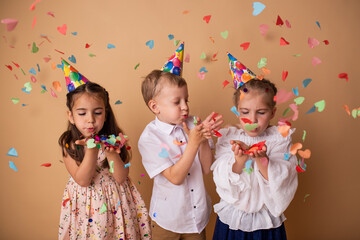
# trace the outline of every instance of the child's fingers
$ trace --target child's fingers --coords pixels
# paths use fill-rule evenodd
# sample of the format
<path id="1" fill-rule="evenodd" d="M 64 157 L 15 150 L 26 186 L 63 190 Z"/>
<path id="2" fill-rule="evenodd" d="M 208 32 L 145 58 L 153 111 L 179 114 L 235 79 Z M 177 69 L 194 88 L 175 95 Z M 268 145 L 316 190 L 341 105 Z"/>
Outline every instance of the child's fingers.
<path id="1" fill-rule="evenodd" d="M 80 145 L 84 146 L 88 145 L 86 144 L 86 140 L 84 139 L 79 139 L 81 140 L 76 140 L 75 143 L 76 145 Z"/>
<path id="2" fill-rule="evenodd" d="M 190 130 L 189 129 L 186 123 L 187 122 L 183 122 L 183 128 L 186 134 L 189 135 Z"/>

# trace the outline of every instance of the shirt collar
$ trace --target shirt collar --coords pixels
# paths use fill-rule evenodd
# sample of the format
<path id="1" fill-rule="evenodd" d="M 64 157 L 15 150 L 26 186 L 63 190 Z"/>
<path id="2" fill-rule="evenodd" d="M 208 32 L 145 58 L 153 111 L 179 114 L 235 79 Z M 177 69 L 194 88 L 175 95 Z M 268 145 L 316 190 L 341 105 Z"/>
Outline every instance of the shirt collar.
<path id="1" fill-rule="evenodd" d="M 175 128 L 180 128 L 178 127 L 182 128 L 182 126 L 180 125 L 173 125 L 163 122 L 156 117 L 155 122 L 155 124 L 160 130 L 168 135 L 170 135 Z"/>

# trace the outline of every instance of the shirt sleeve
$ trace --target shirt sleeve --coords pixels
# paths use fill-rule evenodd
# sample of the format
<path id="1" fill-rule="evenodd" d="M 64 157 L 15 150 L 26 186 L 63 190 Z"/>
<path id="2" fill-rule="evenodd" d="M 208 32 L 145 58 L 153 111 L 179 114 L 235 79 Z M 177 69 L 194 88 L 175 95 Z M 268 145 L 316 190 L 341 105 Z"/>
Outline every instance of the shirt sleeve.
<path id="1" fill-rule="evenodd" d="M 268 181 L 264 179 L 260 172 L 256 170 L 256 176 L 258 179 L 259 185 L 265 204 L 271 213 L 276 217 L 280 216 L 286 209 L 292 200 L 295 194 L 298 185 L 298 181 L 296 168 L 297 160 L 296 156 L 290 154 L 291 157 L 286 161 L 284 154 L 289 153 L 291 145 L 291 135 L 295 130 L 291 130 L 288 136 L 284 138 L 281 135 L 270 143 L 268 157 L 269 157 L 268 174 Z"/>
<path id="2" fill-rule="evenodd" d="M 222 129 L 219 131 L 223 136 L 219 138 L 216 144 L 215 158 L 215 162 L 212 164 L 211 169 L 213 172 L 213 178 L 216 185 L 216 190 L 220 197 L 222 199 L 229 203 L 238 203 L 241 198 L 245 197 L 246 191 L 251 189 L 251 186 L 249 174 L 237 174 L 232 171 L 232 166 L 235 161 L 234 153 L 232 152 L 231 147 L 230 141 L 235 139 L 234 133 L 235 129 L 228 128 L 226 129 Z"/>
<path id="3" fill-rule="evenodd" d="M 155 135 L 153 136 L 149 133 L 145 134 L 142 134 L 139 140 L 138 144 L 138 148 L 140 153 L 142 157 L 142 163 L 150 178 L 153 178 L 160 173 L 174 164 L 170 158 L 170 153 L 166 149 L 161 147 L 163 141 Z"/>

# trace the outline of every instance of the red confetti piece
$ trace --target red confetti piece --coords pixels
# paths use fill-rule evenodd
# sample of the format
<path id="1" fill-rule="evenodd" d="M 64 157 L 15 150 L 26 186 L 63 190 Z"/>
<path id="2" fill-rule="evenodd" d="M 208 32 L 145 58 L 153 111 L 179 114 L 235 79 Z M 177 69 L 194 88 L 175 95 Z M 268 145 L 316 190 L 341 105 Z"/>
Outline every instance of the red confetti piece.
<path id="1" fill-rule="evenodd" d="M 52 59 L 49 57 L 44 57 L 43 59 L 46 63 L 50 61 Z"/>
<path id="2" fill-rule="evenodd" d="M 50 167 L 51 165 L 51 163 L 45 163 L 39 166 Z"/>
<path id="3" fill-rule="evenodd" d="M 12 70 L 12 66 L 10 65 L 5 65 L 11 72 Z"/>
<path id="4" fill-rule="evenodd" d="M 62 54 L 64 54 L 64 52 L 62 52 L 56 49 L 53 49 L 56 51 Z"/>
<path id="5" fill-rule="evenodd" d="M 349 116 L 350 116 L 350 110 L 348 106 L 349 105 L 343 105 L 343 107 Z"/>
<path id="6" fill-rule="evenodd" d="M 68 198 L 64 200 L 62 204 L 63 206 L 64 208 L 66 204 L 70 199 L 71 198 L 69 198 Z"/>
<path id="7" fill-rule="evenodd" d="M 222 137 L 222 136 L 218 131 L 214 130 L 212 131 L 214 131 L 214 135 L 218 137 Z"/>
<path id="8" fill-rule="evenodd" d="M 339 78 L 347 80 L 345 81 L 348 82 L 349 78 L 348 79 L 348 74 L 346 73 L 340 73 L 338 76 Z"/>
<path id="9" fill-rule="evenodd" d="M 288 75 L 288 71 L 285 71 L 285 69 L 282 73 L 282 80 L 285 81 Z"/>
<path id="10" fill-rule="evenodd" d="M 206 15 L 208 16 L 204 16 L 203 19 L 206 23 L 210 23 L 209 22 L 211 18 L 211 15 Z"/>
<path id="11" fill-rule="evenodd" d="M 55 17 L 53 12 L 47 12 L 47 14 L 53 17 Z"/>
<path id="12" fill-rule="evenodd" d="M 282 36 L 280 39 L 280 45 L 282 46 L 287 45 L 291 44 L 290 43 L 286 41 Z"/>
<path id="13" fill-rule="evenodd" d="M 230 83 L 226 80 L 223 82 L 223 88 Z"/>
<path id="14" fill-rule="evenodd" d="M 132 147 L 128 146 L 127 145 L 126 150 L 131 150 L 131 148 Z"/>
<path id="15" fill-rule="evenodd" d="M 86 42 L 85 48 L 89 48 L 91 45 L 87 43 Z"/>
<path id="16" fill-rule="evenodd" d="M 329 45 L 329 41 L 327 40 L 322 41 L 326 44 L 324 45 Z"/>
<path id="17" fill-rule="evenodd" d="M 242 47 L 244 51 L 247 50 L 250 45 L 250 42 L 247 42 L 243 43 L 239 46 Z"/>
<path id="18" fill-rule="evenodd" d="M 57 27 L 58 32 L 64 35 L 66 35 L 67 30 L 67 26 L 68 25 L 64 24 L 61 26 Z"/>
<path id="19" fill-rule="evenodd" d="M 33 29 L 36 23 L 36 17 L 35 15 L 33 21 L 32 25 L 32 29 Z"/>
<path id="20" fill-rule="evenodd" d="M 305 170 L 301 168 L 301 167 L 297 165 L 296 168 L 297 172 L 301 173 L 299 172 L 305 172 Z"/>
<path id="21" fill-rule="evenodd" d="M 218 116 L 219 113 L 214 113 L 214 116 L 213 114 L 212 118 L 215 123 L 216 121 L 215 117 Z"/>
<path id="22" fill-rule="evenodd" d="M 253 122 L 249 119 L 245 118 L 241 118 L 241 120 L 245 123 L 253 124 L 251 123 Z"/>
<path id="23" fill-rule="evenodd" d="M 218 53 L 214 53 L 216 54 L 213 54 L 211 61 L 217 61 L 216 57 Z"/>
<path id="24" fill-rule="evenodd" d="M 276 25 L 281 26 L 284 24 L 283 20 L 281 19 L 279 15 L 278 15 L 276 23 Z"/>
<path id="25" fill-rule="evenodd" d="M 12 61 L 13 64 L 18 68 L 19 68 L 19 65 L 16 63 Z"/>

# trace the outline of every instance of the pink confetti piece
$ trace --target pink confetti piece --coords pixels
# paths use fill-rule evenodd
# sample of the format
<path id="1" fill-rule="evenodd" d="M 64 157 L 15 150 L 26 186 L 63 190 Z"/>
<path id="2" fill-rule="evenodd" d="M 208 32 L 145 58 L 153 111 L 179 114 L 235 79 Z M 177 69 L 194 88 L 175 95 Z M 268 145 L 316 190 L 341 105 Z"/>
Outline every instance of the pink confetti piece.
<path id="1" fill-rule="evenodd" d="M 279 89 L 276 96 L 275 95 L 277 104 L 280 104 L 285 102 L 294 97 L 294 95 L 292 91 L 291 92 L 287 92 L 287 91 L 283 89 Z"/>
<path id="2" fill-rule="evenodd" d="M 32 27 L 32 31 L 35 25 L 37 20 L 36 21 L 36 17 L 35 15 L 33 20 Z"/>
<path id="3" fill-rule="evenodd" d="M 260 32 L 263 37 L 265 36 L 269 28 L 269 26 L 265 24 L 261 24 L 260 27 Z"/>
<path id="4" fill-rule="evenodd" d="M 319 45 L 319 41 L 317 39 L 309 37 L 308 40 L 308 44 L 310 48 L 314 48 L 315 46 Z"/>
<path id="5" fill-rule="evenodd" d="M 55 97 L 56 99 L 57 97 L 56 93 L 52 90 L 52 89 L 51 87 L 50 90 L 51 96 Z"/>
<path id="6" fill-rule="evenodd" d="M 47 15 L 49 15 L 53 17 L 55 17 L 54 13 L 49 11 L 48 13 L 47 11 Z"/>
<path id="7" fill-rule="evenodd" d="M 188 63 L 190 62 L 190 54 L 186 54 L 184 61 Z"/>
<path id="8" fill-rule="evenodd" d="M 11 31 L 15 29 L 16 25 L 18 24 L 18 20 L 14 19 L 3 19 L 2 18 L 1 23 L 6 24 L 6 27 L 7 31 Z"/>
<path id="9" fill-rule="evenodd" d="M 66 35 L 67 27 L 66 23 L 65 25 L 64 23 L 63 26 L 57 27 L 57 29 L 61 34 Z"/>
<path id="10" fill-rule="evenodd" d="M 289 21 L 287 20 L 286 19 L 285 23 L 288 28 L 291 28 L 291 25 Z"/>
<path id="11" fill-rule="evenodd" d="M 43 59 L 47 64 L 51 59 L 51 57 L 44 57 Z"/>
<path id="12" fill-rule="evenodd" d="M 206 72 L 199 72 L 198 71 L 197 76 L 199 79 L 204 80 L 205 78 Z"/>
<path id="13" fill-rule="evenodd" d="M 315 57 L 313 57 L 312 61 L 312 65 L 315 66 L 322 63 L 322 62 L 319 58 Z"/>
<path id="14" fill-rule="evenodd" d="M 38 80 L 34 77 L 36 76 L 31 75 L 31 81 L 34 83 L 38 82 L 36 81 Z"/>
<path id="15" fill-rule="evenodd" d="M 290 104 L 289 107 L 294 111 L 294 115 L 292 117 L 292 121 L 296 121 L 298 119 L 298 115 L 299 111 L 298 110 L 298 106 L 295 104 Z"/>

